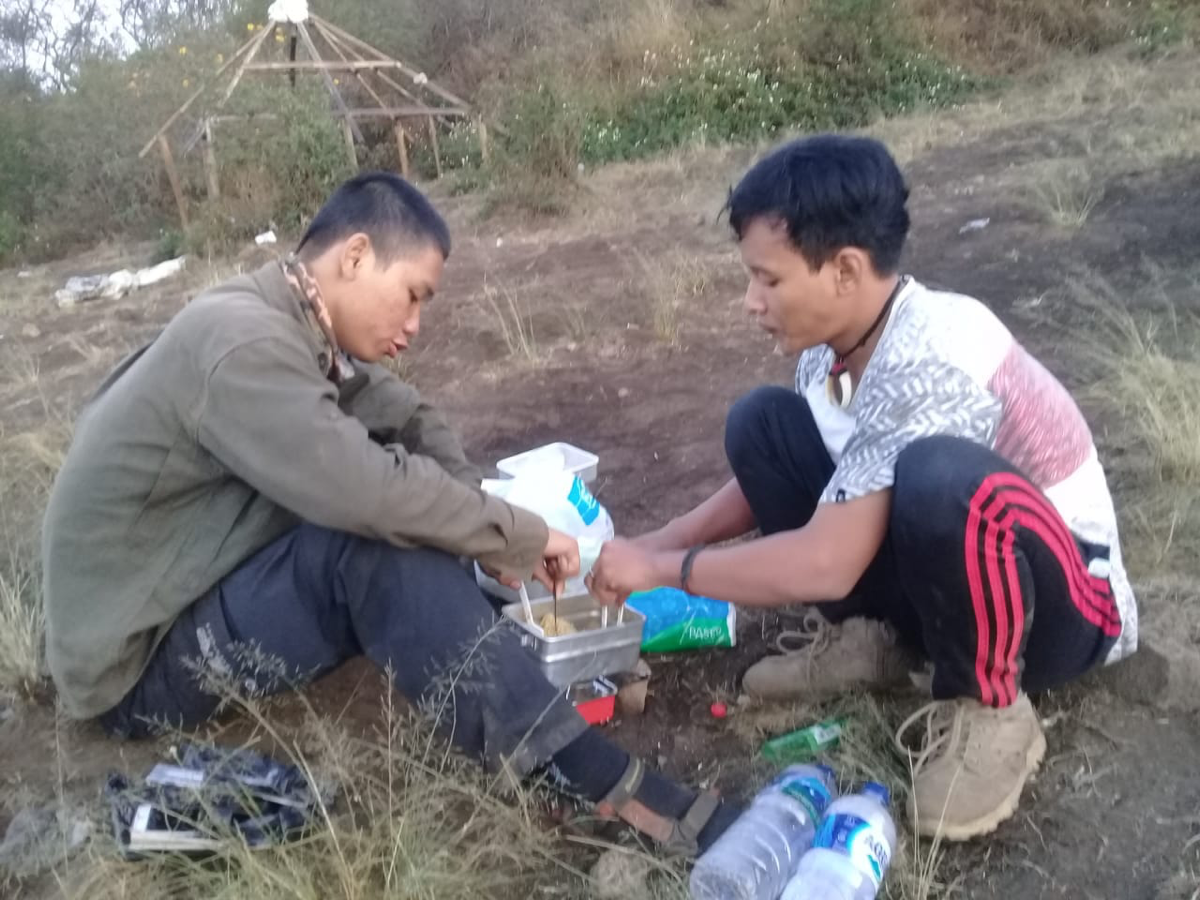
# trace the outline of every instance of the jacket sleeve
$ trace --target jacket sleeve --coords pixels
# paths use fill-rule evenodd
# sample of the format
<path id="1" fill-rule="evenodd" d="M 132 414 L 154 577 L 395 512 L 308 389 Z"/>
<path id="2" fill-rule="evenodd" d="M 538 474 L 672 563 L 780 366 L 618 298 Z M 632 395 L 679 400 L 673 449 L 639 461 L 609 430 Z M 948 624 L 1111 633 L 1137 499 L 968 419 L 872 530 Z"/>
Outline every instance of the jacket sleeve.
<path id="1" fill-rule="evenodd" d="M 371 434 L 379 437 L 381 443 L 401 443 L 408 452 L 432 458 L 456 480 L 474 486 L 479 486 L 482 472 L 467 460 L 459 437 L 435 408 L 423 400 L 415 388 L 401 380 L 382 366 L 354 363 L 367 377 L 367 383 L 356 392 L 345 407 L 349 413 L 364 422 Z"/>
<path id="2" fill-rule="evenodd" d="M 224 356 L 208 374 L 197 417 L 197 441 L 237 477 L 308 522 L 404 546 L 430 546 L 504 568 L 527 577 L 537 563 L 547 540 L 547 527 L 539 517 L 508 504 L 454 478 L 434 458 L 409 452 L 400 445 L 382 446 L 371 439 L 366 424 L 338 407 L 338 390 L 314 368 L 311 353 L 297 336 L 270 336 L 244 342 Z"/>

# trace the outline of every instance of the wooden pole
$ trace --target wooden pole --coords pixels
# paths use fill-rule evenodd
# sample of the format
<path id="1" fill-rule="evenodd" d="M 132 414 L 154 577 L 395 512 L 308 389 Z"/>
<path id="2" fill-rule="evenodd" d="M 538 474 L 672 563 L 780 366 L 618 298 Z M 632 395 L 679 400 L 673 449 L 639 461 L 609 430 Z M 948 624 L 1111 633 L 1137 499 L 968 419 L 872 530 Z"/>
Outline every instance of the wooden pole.
<path id="1" fill-rule="evenodd" d="M 415 81 L 419 73 L 384 53 L 361 39 L 357 38 L 325 20 L 321 19 L 326 28 L 345 41 L 375 55 L 379 60 L 388 60 L 396 63 L 396 67 L 407 76 Z M 426 81 L 423 86 L 446 101 L 459 106 L 468 107 L 468 103 L 435 83 L 431 81 Z M 404 90 L 397 85 L 398 90 Z"/>
<path id="2" fill-rule="evenodd" d="M 169 144 L 164 136 L 160 134 L 157 140 L 179 213 L 182 227 L 185 232 L 189 230 L 189 224 L 185 201 Z"/>
<path id="3" fill-rule="evenodd" d="M 427 119 L 430 142 L 434 158 L 436 171 L 436 177 L 440 179 L 443 173 L 435 120 L 433 116 L 428 116 Z"/>
<path id="4" fill-rule="evenodd" d="M 481 118 L 477 120 L 477 127 L 481 157 L 482 163 L 486 166 L 490 160 L 490 148 L 488 130 L 486 122 Z"/>
<path id="5" fill-rule="evenodd" d="M 325 40 L 330 47 L 343 63 L 348 62 L 348 58 L 332 37 L 323 27 L 319 21 L 314 19 L 313 24 L 317 31 Z M 388 105 L 372 87 L 360 71 L 354 68 L 351 72 L 362 86 L 381 108 Z"/>
<path id="6" fill-rule="evenodd" d="M 339 114 L 347 124 L 349 130 L 353 138 L 360 142 L 366 143 L 357 125 L 351 118 L 346 104 L 332 78 L 327 68 L 321 68 L 320 71 L 327 89 L 333 98 Z M 319 54 L 304 23 L 296 23 L 296 28 L 305 47 L 312 60 L 317 63 L 321 62 Z"/>
<path id="7" fill-rule="evenodd" d="M 204 148 L 203 159 L 209 200 L 217 200 L 220 196 L 220 189 L 213 137 L 212 119 L 204 119 Z"/>
<path id="8" fill-rule="evenodd" d="M 174 123 L 207 88 L 208 81 L 203 81 L 187 99 L 163 124 L 155 134 L 151 137 L 138 154 L 139 158 L 143 158 L 156 143 L 159 137 L 165 133 Z M 217 78 L 251 47 L 256 43 L 257 38 L 250 38 L 213 74 L 212 78 Z"/>
<path id="9" fill-rule="evenodd" d="M 217 105 L 217 109 L 223 108 L 232 95 L 244 74 L 246 67 L 257 54 L 268 34 L 273 30 L 275 23 L 271 20 L 254 39 L 251 47 L 222 96 Z"/>
<path id="10" fill-rule="evenodd" d="M 352 120 L 347 117 L 341 119 L 343 133 L 347 147 L 348 156 L 353 170 L 357 173 L 359 165 L 355 145 L 355 141 Z"/>
<path id="11" fill-rule="evenodd" d="M 406 180 L 410 177 L 410 165 L 407 144 L 407 137 L 406 132 L 401 122 L 397 120 L 393 122 L 400 163 L 401 173 Z"/>

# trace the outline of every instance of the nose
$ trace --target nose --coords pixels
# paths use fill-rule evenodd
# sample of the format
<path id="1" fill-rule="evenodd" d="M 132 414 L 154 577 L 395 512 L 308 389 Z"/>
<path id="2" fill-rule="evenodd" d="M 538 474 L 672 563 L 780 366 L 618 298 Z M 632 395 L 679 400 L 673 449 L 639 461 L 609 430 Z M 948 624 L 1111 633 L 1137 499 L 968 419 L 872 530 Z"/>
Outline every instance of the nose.
<path id="1" fill-rule="evenodd" d="M 416 336 L 419 331 L 420 323 L 420 307 L 414 307 L 405 321 L 403 328 L 404 333 L 410 337 Z"/>
<path id="2" fill-rule="evenodd" d="M 765 313 L 766 309 L 764 290 L 758 285 L 754 279 L 750 279 L 747 286 L 743 301 L 743 306 L 746 312 L 756 316 Z"/>

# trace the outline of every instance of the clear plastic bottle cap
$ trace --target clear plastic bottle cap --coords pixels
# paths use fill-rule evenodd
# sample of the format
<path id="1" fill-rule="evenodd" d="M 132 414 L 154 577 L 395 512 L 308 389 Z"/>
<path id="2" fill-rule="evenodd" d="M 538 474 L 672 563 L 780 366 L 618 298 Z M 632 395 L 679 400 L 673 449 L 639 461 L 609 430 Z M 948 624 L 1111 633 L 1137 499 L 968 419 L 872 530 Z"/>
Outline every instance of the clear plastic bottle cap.
<path id="1" fill-rule="evenodd" d="M 876 782 L 867 782 L 863 788 L 863 794 L 875 798 L 885 807 L 889 806 L 890 800 L 890 794 L 887 788 L 883 785 Z"/>

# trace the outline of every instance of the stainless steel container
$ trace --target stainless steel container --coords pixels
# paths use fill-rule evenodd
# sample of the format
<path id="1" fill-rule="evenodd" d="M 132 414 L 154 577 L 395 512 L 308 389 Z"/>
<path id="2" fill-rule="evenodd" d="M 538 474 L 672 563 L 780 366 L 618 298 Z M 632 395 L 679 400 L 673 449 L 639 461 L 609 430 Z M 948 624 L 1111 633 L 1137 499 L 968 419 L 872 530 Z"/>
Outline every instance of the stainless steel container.
<path id="1" fill-rule="evenodd" d="M 576 633 L 551 637 L 542 635 L 536 627 L 531 628 L 520 603 L 506 604 L 501 613 L 520 629 L 521 643 L 535 656 L 547 678 L 554 685 L 565 688 L 574 683 L 634 669 L 639 659 L 645 616 L 630 607 L 625 608 L 622 621 L 617 623 L 617 609 L 609 608 L 607 615 L 608 626 L 602 628 L 603 610 L 591 595 L 583 594 L 558 600 L 558 616 L 577 628 Z M 554 611 L 553 597 L 530 602 L 535 625 L 546 615 Z"/>

